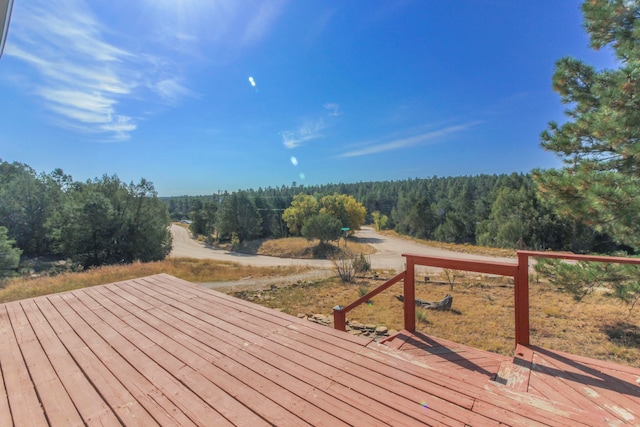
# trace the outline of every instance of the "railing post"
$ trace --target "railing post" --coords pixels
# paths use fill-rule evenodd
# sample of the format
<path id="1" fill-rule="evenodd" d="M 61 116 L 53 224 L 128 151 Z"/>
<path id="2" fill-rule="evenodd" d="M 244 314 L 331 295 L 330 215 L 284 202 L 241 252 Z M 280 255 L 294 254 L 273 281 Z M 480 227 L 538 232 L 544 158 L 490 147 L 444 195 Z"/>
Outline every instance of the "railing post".
<path id="1" fill-rule="evenodd" d="M 334 307 L 333 306 L 334 325 L 334 329 L 335 329 L 342 331 L 346 331 L 346 314 L 341 310 L 345 307 L 338 305 Z"/>
<path id="2" fill-rule="evenodd" d="M 415 276 L 414 259 L 410 256 L 406 256 L 406 272 L 404 280 L 404 329 L 410 332 L 415 332 Z"/>
<path id="3" fill-rule="evenodd" d="M 530 345 L 529 334 L 529 291 L 528 287 L 529 283 L 529 274 L 528 255 L 525 253 L 518 252 L 518 264 L 517 273 L 514 279 L 514 292 L 515 300 L 514 304 L 515 310 L 515 337 L 516 345 Z"/>

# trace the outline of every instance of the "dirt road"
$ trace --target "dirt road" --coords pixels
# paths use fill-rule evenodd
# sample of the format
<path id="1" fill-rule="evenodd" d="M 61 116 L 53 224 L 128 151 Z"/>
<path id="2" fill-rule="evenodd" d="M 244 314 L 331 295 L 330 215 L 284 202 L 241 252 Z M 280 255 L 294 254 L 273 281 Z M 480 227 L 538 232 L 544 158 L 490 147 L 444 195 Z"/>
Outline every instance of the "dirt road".
<path id="1" fill-rule="evenodd" d="M 299 259 L 283 258 L 237 253 L 213 247 L 206 246 L 202 243 L 191 238 L 191 233 L 185 228 L 172 223 L 171 229 L 173 237 L 173 249 L 169 257 L 186 257 L 200 259 L 210 259 L 235 262 L 240 264 L 261 267 L 284 266 L 309 266 L 316 267 L 320 269 L 332 269 L 332 263 L 327 260 Z"/>
<path id="2" fill-rule="evenodd" d="M 275 284 L 289 283 L 301 280 L 309 280 L 314 281 L 335 275 L 331 261 L 326 260 L 296 259 L 273 257 L 258 255 L 243 254 L 207 246 L 202 243 L 191 238 L 191 233 L 185 228 L 172 223 L 171 229 L 173 237 L 173 248 L 170 257 L 186 257 L 200 259 L 210 259 L 235 262 L 240 264 L 261 267 L 286 266 L 311 266 L 313 270 L 289 276 L 264 278 L 249 278 L 237 281 L 225 282 L 208 282 L 199 284 L 212 288 L 230 287 L 236 289 L 262 288 Z"/>
<path id="3" fill-rule="evenodd" d="M 379 269 L 400 271 L 404 270 L 404 262 L 403 253 L 431 256 L 447 256 L 460 259 L 487 260 L 513 262 L 513 259 L 501 258 L 456 252 L 419 244 L 411 241 L 382 235 L 376 232 L 370 227 L 364 227 L 354 236 L 358 242 L 369 244 L 376 249 L 376 253 L 371 255 L 372 268 Z M 212 259 L 236 262 L 241 264 L 255 266 L 310 266 L 320 270 L 332 270 L 332 263 L 326 260 L 294 259 L 235 253 L 221 249 L 206 246 L 202 243 L 192 239 L 188 230 L 180 226 L 174 224 L 171 229 L 173 234 L 173 250 L 170 256 L 175 257 L 188 257 L 202 259 Z"/>

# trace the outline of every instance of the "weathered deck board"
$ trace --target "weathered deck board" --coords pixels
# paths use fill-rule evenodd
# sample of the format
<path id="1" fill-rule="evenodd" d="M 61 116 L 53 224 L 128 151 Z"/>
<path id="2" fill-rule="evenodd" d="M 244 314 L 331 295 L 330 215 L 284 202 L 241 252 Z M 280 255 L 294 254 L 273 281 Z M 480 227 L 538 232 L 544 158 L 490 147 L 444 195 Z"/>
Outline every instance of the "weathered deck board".
<path id="1" fill-rule="evenodd" d="M 185 334 L 182 338 L 185 344 L 205 353 L 212 363 L 232 374 L 241 374 L 243 370 L 247 368 L 272 381 L 279 383 L 286 383 L 288 389 L 299 396 L 312 399 L 315 405 L 324 410 L 335 415 L 345 422 L 358 418 L 370 425 L 386 425 L 364 413 L 359 411 L 323 391 L 332 383 L 327 377 L 317 374 L 303 364 L 291 363 L 285 371 L 277 367 L 281 354 L 266 352 L 263 346 L 258 345 L 258 340 L 266 340 L 260 337 L 255 338 L 250 346 L 247 341 L 239 337 L 235 338 L 222 335 L 221 331 L 211 327 L 211 323 L 199 319 L 195 319 L 185 314 L 175 313 L 169 318 L 164 317 L 166 321 L 180 328 Z M 135 289 L 131 292 L 140 292 Z"/>
<path id="2" fill-rule="evenodd" d="M 62 318 L 48 299 L 44 298 L 38 298 L 33 301 L 49 324 L 51 328 L 51 333 L 58 337 L 78 366 L 92 382 L 105 401 L 116 413 L 121 420 L 128 425 L 145 426 L 159 425 L 151 415 L 110 371 L 89 346 L 85 345 L 68 323 Z M 113 364 L 114 370 L 120 370 L 121 364 Z M 153 408 L 156 413 L 159 408 Z"/>
<path id="3" fill-rule="evenodd" d="M 500 367 L 512 359 L 420 334 L 414 335 L 405 332 L 383 345 L 306 321 L 164 275 L 159 275 L 0 305 L 0 425 L 193 425 L 369 425 L 443 425 L 447 426 L 530 425 L 550 426 L 620 424 L 637 425 L 640 400 L 635 382 L 640 375 L 637 369 L 534 349 L 530 371 L 528 390 L 520 391 L 491 381 Z M 598 393 L 585 396 L 580 385 L 586 384 Z"/>
<path id="4" fill-rule="evenodd" d="M 109 379 L 105 373 L 105 380 L 114 388 L 119 388 L 118 383 L 135 398 L 134 402 L 122 391 L 124 396 L 120 402 L 125 402 L 126 407 L 132 407 L 138 404 L 151 414 L 156 422 L 162 425 L 196 426 L 186 415 L 185 412 L 168 397 L 164 395 L 158 387 L 160 383 L 156 385 L 135 368 L 134 360 L 128 360 L 118 353 L 109 342 L 105 340 L 94 330 L 74 311 L 70 308 L 60 296 L 53 295 L 46 299 L 48 303 L 54 305 L 60 316 L 50 315 L 49 320 L 58 334 L 67 344 L 73 357 L 77 360 L 84 360 L 83 354 L 89 357 L 88 353 L 92 354 L 98 360 L 95 367 L 90 371 L 104 373 L 105 369 L 113 376 Z M 79 368 L 88 371 L 85 365 L 80 363 Z M 104 365 L 104 370 L 97 368 L 100 364 Z"/>
<path id="5" fill-rule="evenodd" d="M 16 338 L 7 310 L 7 306 L 3 304 L 0 308 L 0 351 L 0 364 L 2 368 L 4 381 L 3 386 L 8 397 L 8 401 L 13 422 L 17 425 L 48 426 L 46 418 L 42 410 L 39 398 L 22 355 L 22 351 Z"/>
<path id="6" fill-rule="evenodd" d="M 452 387 L 465 393 L 475 399 L 473 410 L 491 418 L 499 420 L 506 425 L 540 425 L 553 425 L 564 426 L 569 416 L 575 425 L 593 425 L 591 415 L 573 407 L 554 404 L 547 400 L 521 393 L 515 393 L 501 385 L 493 384 L 484 377 L 484 382 L 477 382 L 477 372 L 467 372 L 474 378 L 473 382 L 464 377 L 464 371 L 453 369 L 448 372 L 443 372 L 439 369 L 431 369 L 428 363 L 432 356 L 428 354 L 423 358 L 413 353 L 409 357 L 417 363 L 426 366 L 428 370 L 422 369 L 410 370 L 411 375 L 430 381 L 435 381 L 444 386 Z M 504 356 L 496 355 L 502 361 Z M 420 334 L 415 338 L 418 339 L 424 335 Z M 402 334 L 410 334 L 407 332 L 402 330 Z M 408 369 L 404 366 L 397 369 Z"/>
<path id="7" fill-rule="evenodd" d="M 62 382 L 68 380 L 65 376 L 65 366 L 67 362 L 59 350 L 47 344 L 47 337 L 45 331 L 42 344 L 33 329 L 43 329 L 36 319 L 28 319 L 20 304 L 7 307 L 10 320 L 16 333 L 17 343 L 21 348 L 24 359 L 29 371 L 38 370 L 38 375 L 32 378 L 34 385 L 42 404 L 47 410 L 47 417 L 50 422 L 62 425 L 77 426 L 84 424 Z M 51 360 L 57 365 L 58 371 L 53 367 L 46 352 L 50 351 L 52 356 Z M 77 383 L 67 386 L 73 391 L 73 387 L 79 387 Z M 27 305 L 33 301 L 26 301 Z M 56 359 L 55 355 L 62 356 Z M 32 315 L 34 311 L 28 310 Z"/>
<path id="8" fill-rule="evenodd" d="M 418 360 L 432 369 L 440 371 L 452 376 L 454 372 L 458 372 L 457 377 L 467 383 L 485 384 L 488 379 L 494 379 L 502 363 L 512 360 L 508 357 L 476 349 L 471 347 L 418 333 L 410 334 L 402 330 L 397 337 L 401 339 L 396 345 L 395 338 L 387 343 L 404 353 L 414 356 Z"/>
<path id="9" fill-rule="evenodd" d="M 339 379 L 344 388 L 351 389 L 351 393 L 364 390 L 378 401 L 369 409 L 374 412 L 377 407 L 391 400 L 386 395 L 390 377 L 397 379 L 397 370 L 388 369 L 385 375 L 361 367 L 356 363 L 349 361 L 354 355 L 352 350 L 345 350 L 317 339 L 311 335 L 307 335 L 286 327 L 291 321 L 291 317 L 284 315 L 277 316 L 270 312 L 255 313 L 241 321 L 242 325 L 231 328 L 226 324 L 227 331 L 249 342 L 260 345 L 278 354 L 279 357 L 288 357 L 292 362 L 307 366 L 313 366 L 334 380 Z M 468 411 L 460 411 L 459 406 L 471 407 L 474 401 L 470 398 L 439 386 L 438 389 L 429 394 L 415 395 L 404 395 L 406 401 L 395 400 L 402 411 L 395 416 L 401 419 L 404 412 L 423 419 L 425 412 L 423 407 L 417 408 L 414 402 L 431 401 L 430 413 L 431 417 L 444 424 L 451 423 L 458 416 L 461 422 L 490 425 L 491 420 L 473 414 Z M 277 335 L 270 335 L 268 339 L 260 339 L 253 335 L 251 330 L 245 329 L 252 325 L 255 332 L 259 334 L 271 328 L 264 326 L 267 321 L 274 321 L 284 328 L 277 331 Z M 216 315 L 225 315 L 236 311 L 238 306 L 247 303 L 227 300 L 237 308 L 230 307 L 226 309 L 220 303 L 216 304 Z M 451 404 L 437 395 L 442 395 L 458 402 Z M 204 304 L 187 296 L 183 298 L 196 304 Z M 298 329 L 304 329 L 311 323 L 303 322 Z M 428 391 L 428 383 L 422 382 L 422 388 Z M 420 390 L 419 384 L 414 384 L 415 390 Z M 321 328 L 319 332 L 325 333 L 327 328 Z M 347 333 L 335 338 L 341 340 Z M 362 343 L 358 343 L 357 351 L 361 349 Z M 277 351 L 283 345 L 285 351 Z M 180 299 L 179 294 L 171 297 Z M 334 368 L 327 372 L 328 367 Z"/>
<path id="10" fill-rule="evenodd" d="M 534 358 L 535 370 L 541 374 L 533 376 L 534 384 L 541 382 L 554 385 L 560 393 L 585 410 L 594 410 L 610 413 L 608 418 L 617 419 L 621 422 L 632 420 L 640 420 L 640 390 L 636 387 L 632 387 L 624 381 L 619 380 L 602 370 L 596 369 L 584 363 L 577 363 L 559 354 L 542 349 L 537 349 Z"/>
<path id="11" fill-rule="evenodd" d="M 222 330 L 215 335 L 223 335 L 234 349 L 249 353 L 263 362 L 272 363 L 286 361 L 286 371 L 293 374 L 304 375 L 303 380 L 314 376 L 313 381 L 326 388 L 333 384 L 334 392 L 342 390 L 345 398 L 356 396 L 352 384 L 334 384 L 334 377 L 340 373 L 340 369 L 335 366 L 345 363 L 340 358 L 336 358 L 333 365 L 326 363 L 319 363 L 308 352 L 321 355 L 323 350 L 331 348 L 331 346 L 315 338 L 315 342 L 320 343 L 321 348 L 304 351 L 301 344 L 295 342 L 283 345 L 284 335 L 280 338 L 280 333 L 285 333 L 293 317 L 284 315 L 256 319 L 263 313 L 250 313 L 238 311 L 221 304 L 215 305 L 215 310 L 208 304 L 197 298 L 175 294 L 170 296 L 178 307 L 187 310 L 192 307 L 183 301 L 187 301 L 197 307 L 201 305 L 199 318 L 203 320 L 202 326 L 217 323 Z M 415 423 L 415 419 L 411 419 L 401 412 L 390 408 L 379 408 L 386 402 L 375 401 L 364 395 L 356 398 L 356 405 L 349 405 L 350 408 L 367 407 L 367 413 L 353 414 L 364 422 L 369 416 L 382 416 L 376 423 L 388 424 L 404 420 L 408 423 Z M 326 410 L 330 413 L 335 412 L 344 402 L 333 397 Z M 282 329 L 276 338 L 272 329 Z M 272 331 L 268 338 L 263 336 L 265 331 Z M 269 325 L 269 319 L 277 321 L 276 325 Z M 322 328 L 319 332 L 332 331 L 327 328 Z M 352 358 L 354 353 L 348 352 L 347 357 Z M 352 422 L 353 418 L 346 418 L 345 422 Z M 236 352 L 233 357 L 239 357 Z M 302 367 L 305 372 L 299 372 Z M 281 325 L 283 318 L 286 322 Z M 219 323 L 218 319 L 225 319 Z"/>

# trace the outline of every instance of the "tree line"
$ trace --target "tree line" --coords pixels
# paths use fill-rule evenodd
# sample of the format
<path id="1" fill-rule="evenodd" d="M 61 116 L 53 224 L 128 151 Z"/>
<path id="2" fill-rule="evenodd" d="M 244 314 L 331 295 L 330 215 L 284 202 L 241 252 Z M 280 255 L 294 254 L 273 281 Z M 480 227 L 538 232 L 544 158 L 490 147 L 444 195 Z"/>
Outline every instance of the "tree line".
<path id="1" fill-rule="evenodd" d="M 10 163 L 0 160 L 0 275 L 5 275 L 16 269 L 21 255 L 31 258 L 38 257 L 49 257 L 57 259 L 67 259 L 84 268 L 106 264 L 161 260 L 171 251 L 170 220 L 166 204 L 159 200 L 152 183 L 142 178 L 139 183 L 124 183 L 116 176 L 105 176 L 84 182 L 75 181 L 60 169 L 47 173 L 37 173 L 28 165 L 16 162 Z"/>
<path id="2" fill-rule="evenodd" d="M 235 230 L 240 240 L 258 238 L 278 238 L 301 234 L 303 222 L 290 214 L 295 211 L 319 213 L 321 200 L 348 196 L 364 208 L 364 223 L 378 224 L 406 235 L 443 242 L 476 244 L 494 247 L 563 250 L 578 252 L 608 252 L 620 247 L 611 237 L 590 227 L 584 223 L 556 214 L 552 205 L 541 198 L 531 174 L 510 174 L 451 177 L 438 177 L 392 181 L 330 184 L 315 186 L 301 186 L 297 185 L 263 188 L 204 196 L 182 196 L 163 198 L 173 220 L 191 220 L 191 230 L 196 234 L 216 236 L 221 240 L 229 240 Z M 351 229 L 350 222 L 342 217 L 340 222 Z"/>

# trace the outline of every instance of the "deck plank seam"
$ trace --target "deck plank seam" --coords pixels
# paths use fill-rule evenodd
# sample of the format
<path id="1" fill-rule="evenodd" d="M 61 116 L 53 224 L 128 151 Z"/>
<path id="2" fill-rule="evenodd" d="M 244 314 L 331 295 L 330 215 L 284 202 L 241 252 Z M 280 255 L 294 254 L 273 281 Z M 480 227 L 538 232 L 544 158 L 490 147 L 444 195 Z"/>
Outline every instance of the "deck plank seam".
<path id="1" fill-rule="evenodd" d="M 268 340 L 271 335 L 268 335 L 264 336 L 259 337 L 264 340 Z M 229 333 L 232 332 L 228 330 L 224 331 Z M 245 337 L 238 337 L 242 339 L 247 338 Z M 257 341 L 253 340 L 251 341 L 254 341 L 254 345 Z M 287 347 L 287 349 L 290 349 L 290 347 Z"/>
<path id="2" fill-rule="evenodd" d="M 82 414 L 83 409 L 74 398 L 75 391 L 73 387 L 80 384 L 72 384 L 74 376 L 63 375 L 61 371 L 64 360 L 56 360 L 51 358 L 52 351 L 51 346 L 61 346 L 72 363 L 71 366 L 78 368 L 75 372 L 91 387 L 88 389 L 94 391 L 100 398 L 102 403 L 97 406 L 103 406 L 102 410 L 105 415 L 109 412 L 118 419 L 119 422 L 124 425 L 123 421 L 113 408 L 111 407 L 93 381 L 81 367 L 79 367 L 77 361 L 69 351 L 57 334 L 47 333 L 54 330 L 35 302 L 27 300 L 32 306 L 29 311 L 25 306 L 26 303 L 22 302 L 20 304 L 25 314 L 27 320 L 32 329 L 33 334 L 47 359 L 60 384 L 63 388 L 79 417 L 85 418 Z M 38 333 L 34 325 L 38 319 L 41 323 L 39 329 L 47 329 L 41 330 L 42 335 Z M 44 339 L 52 341 L 48 344 L 43 343 Z M 46 347 L 50 347 L 50 351 L 46 351 Z M 27 312 L 32 313 L 31 317 Z"/>
<path id="3" fill-rule="evenodd" d="M 108 371 L 118 379 L 122 384 L 120 372 L 114 371 L 104 359 L 105 357 L 109 357 L 109 361 L 113 362 L 112 358 L 117 357 L 132 371 L 124 373 L 126 375 L 136 374 L 150 385 L 151 389 L 140 389 L 141 384 L 137 383 L 130 385 L 127 389 L 147 412 L 151 413 L 153 408 L 155 412 L 161 409 L 165 410 L 168 418 L 175 420 L 179 424 L 186 424 L 184 419 L 179 422 L 176 418 L 172 416 L 171 412 L 166 410 L 168 406 L 167 402 L 171 400 L 164 394 L 134 365 L 122 354 L 114 347 L 96 330 L 82 317 L 78 315 L 66 300 L 60 299 L 61 304 L 65 307 L 52 303 L 52 305 L 64 320 L 69 324 L 70 312 L 88 327 L 82 329 L 84 337 L 77 334 L 78 329 L 73 329 L 81 342 L 88 347 L 98 360 L 102 362 Z M 144 403 L 140 401 L 141 395 L 156 403 L 156 407 L 148 408 Z M 96 337 L 103 345 L 102 352 L 96 352 Z M 106 351 L 114 352 L 112 356 L 102 354 Z M 162 396 L 168 401 L 163 401 L 158 400 L 158 396 Z M 91 335 L 92 339 L 90 345 L 87 334 Z M 191 422 L 194 427 L 196 424 L 185 415 Z M 138 392 L 130 389 L 135 388 Z"/>
<path id="4" fill-rule="evenodd" d="M 185 378 L 189 378 L 188 375 L 177 376 L 167 369 L 167 367 L 159 363 L 154 354 L 149 350 L 154 349 L 157 351 L 165 353 L 179 362 L 182 365 L 174 367 L 175 372 L 181 372 L 185 370 L 192 372 L 198 372 L 186 362 L 175 355 L 167 351 L 163 346 L 152 340 L 146 334 L 141 332 L 137 327 L 126 321 L 139 318 L 133 313 L 127 311 L 127 316 L 123 317 L 120 316 L 112 309 L 117 308 L 118 304 L 112 301 L 105 293 L 109 292 L 115 295 L 114 289 L 103 288 L 97 291 L 103 298 L 112 302 L 111 308 L 105 305 L 103 299 L 101 312 L 104 316 L 113 317 L 112 321 L 117 323 L 121 322 L 127 325 L 129 333 L 138 337 L 142 341 L 147 340 L 151 344 L 148 348 L 137 347 L 146 355 L 169 374 L 174 376 L 181 384 L 185 388 L 189 390 L 195 395 L 200 397 L 205 404 L 225 418 L 229 423 L 233 423 L 228 417 L 229 414 L 226 415 L 222 413 L 209 402 L 202 398 L 202 390 L 197 390 L 192 387 L 195 385 L 185 382 Z M 209 381 L 213 389 L 230 397 L 234 400 L 239 403 L 236 397 L 227 394 L 217 385 Z M 122 336 L 132 344 L 135 341 L 134 337 L 127 334 Z M 150 329 L 155 330 L 157 334 L 164 335 L 161 331 L 141 320 Z M 108 321 L 106 317 L 101 317 L 104 321 Z M 171 336 L 166 339 L 172 340 Z M 261 418 L 258 414 L 255 415 Z"/>
<path id="5" fill-rule="evenodd" d="M 255 325 L 258 326 L 260 325 Z"/>
<path id="6" fill-rule="evenodd" d="M 188 351 L 193 352 L 193 350 L 189 349 L 185 344 L 168 335 L 159 328 L 159 325 L 150 324 L 151 319 L 144 319 L 143 317 L 149 316 L 154 318 L 158 322 L 165 324 L 168 328 L 173 328 L 173 326 L 169 324 L 163 319 L 157 317 L 148 310 L 144 313 L 140 313 L 138 314 L 131 311 L 132 316 L 136 318 L 141 322 L 155 330 L 160 337 L 153 341 L 158 345 L 164 348 L 166 346 L 156 340 L 164 336 L 172 342 Z M 240 404 L 250 409 L 246 403 L 238 399 L 239 393 L 222 389 L 221 390 L 233 398 Z M 270 396 L 266 395 L 259 390 L 255 390 L 255 392 L 260 394 L 263 398 L 273 402 L 273 404 L 282 408 L 282 410 L 287 410 L 287 408 L 283 407 L 281 402 L 277 402 Z M 244 387 L 251 388 L 251 384 L 246 383 L 243 379 L 241 379 L 234 375 L 219 368 L 221 372 L 226 372 L 230 377 L 235 379 L 239 383 L 244 384 Z M 107 298 L 118 307 L 120 305 L 114 297 L 121 297 L 115 293 L 111 296 L 103 295 Z M 203 360 L 208 363 L 211 362 L 194 352 L 194 356 Z M 288 394 L 288 390 L 283 390 L 283 394 Z M 188 365 L 190 366 L 194 364 L 192 360 Z M 257 416 L 262 416 L 258 413 L 256 413 Z M 272 382 L 266 378 L 264 379 L 270 382 Z M 137 330 L 138 328 L 132 325 Z M 186 364 L 186 361 L 182 361 Z M 272 384 L 276 385 L 278 384 L 274 383 Z"/>
<path id="7" fill-rule="evenodd" d="M 195 393 L 190 389 L 184 386 L 183 381 L 175 377 L 161 365 L 157 364 L 150 356 L 123 335 L 121 330 L 115 329 L 112 325 L 102 319 L 101 322 L 96 322 L 95 325 L 107 329 L 102 331 L 95 330 L 100 336 L 113 346 L 113 341 L 104 336 L 104 333 L 109 333 L 113 336 L 127 342 L 128 347 L 136 349 L 148 359 L 153 362 L 152 367 L 160 371 L 162 376 L 166 377 L 169 383 L 177 383 L 186 391 L 196 398 L 194 401 L 200 407 L 205 404 L 207 408 L 211 407 L 205 402 Z M 78 314 L 83 317 L 77 310 L 81 310 L 85 312 L 88 317 L 94 317 L 97 319 L 101 319 L 96 313 L 101 307 L 93 297 L 91 293 L 83 292 L 83 298 L 75 298 L 71 307 Z M 200 420 L 197 414 L 181 400 L 176 400 L 177 395 L 172 397 L 165 394 L 175 405 L 181 409 L 186 417 L 190 419 L 195 425 L 202 424 L 205 420 Z M 144 376 L 152 382 L 157 381 L 156 377 L 150 378 L 150 372 L 144 372 Z M 113 348 L 126 360 L 129 360 L 126 354 L 122 354 L 122 349 Z M 136 370 L 140 371 L 139 365 Z M 90 306 L 85 303 L 89 302 Z M 147 370 L 149 367 L 144 366 Z M 90 301 L 86 301 L 87 297 Z M 221 418 L 222 416 L 218 413 Z"/>

